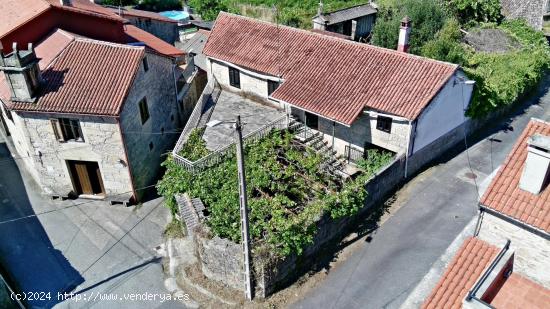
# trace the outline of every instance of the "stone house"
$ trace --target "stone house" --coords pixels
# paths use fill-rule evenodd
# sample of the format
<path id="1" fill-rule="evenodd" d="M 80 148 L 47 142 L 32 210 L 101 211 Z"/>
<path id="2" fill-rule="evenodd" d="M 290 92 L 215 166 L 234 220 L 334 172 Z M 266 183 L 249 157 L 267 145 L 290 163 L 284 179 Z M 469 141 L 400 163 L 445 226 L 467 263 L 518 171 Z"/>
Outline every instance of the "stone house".
<path id="1" fill-rule="evenodd" d="M 222 87 L 281 109 L 307 125 L 313 132 L 320 132 L 337 153 L 351 157 L 362 156 L 365 149 L 380 147 L 396 153 L 405 153 L 410 156 L 423 149 L 465 122 L 464 110 L 469 106 L 473 85 L 465 81 L 465 76 L 458 66 L 408 54 L 298 29 L 276 25 L 227 13 L 220 13 L 203 51 L 207 59 L 208 78 L 216 80 Z M 407 29 L 402 29 L 402 34 L 408 34 Z"/>
<path id="2" fill-rule="evenodd" d="M 164 154 L 174 145 L 177 135 L 173 133 L 183 126 L 186 112 L 180 100 L 190 88 L 189 83 L 177 83 L 181 79 L 189 81 L 195 72 L 192 61 L 185 62 L 182 57 L 175 58 L 143 46 L 134 46 L 89 39 L 57 29 L 45 38 L 34 48 L 30 43 L 27 49 L 21 50 L 14 43 L 11 54 L 2 54 L 0 62 L 0 100 L 2 121 L 13 145 L 12 154 L 19 159 L 46 193 L 54 197 L 80 196 L 86 198 L 100 198 L 122 203 L 137 202 L 144 196 L 146 187 L 154 185 L 161 170 L 160 164 Z"/>
<path id="3" fill-rule="evenodd" d="M 167 18 L 155 12 L 146 11 L 135 9 L 113 7 L 109 6 L 108 8 L 118 15 L 127 20 L 130 24 L 147 32 L 157 37 L 170 44 L 172 44 L 179 40 L 179 30 L 177 21 Z"/>
<path id="4" fill-rule="evenodd" d="M 322 0 L 319 4 L 318 13 L 312 20 L 314 30 L 326 31 L 341 34 L 347 36 L 356 41 L 367 41 L 373 29 L 378 10 L 376 5 L 372 3 L 363 4 L 344 9 L 326 13 L 324 10 Z"/>
<path id="5" fill-rule="evenodd" d="M 533 118 L 520 137 L 502 166 L 498 170 L 480 201 L 480 214 L 474 237 L 468 238 L 457 252 L 439 281 L 423 304 L 422 308 L 545 308 L 550 302 L 550 272 L 547 264 L 550 259 L 550 189 L 548 185 L 550 180 L 550 123 Z"/>
<path id="6" fill-rule="evenodd" d="M 521 18 L 525 19 L 528 23 L 530 25 L 537 30 L 542 30 L 544 20 L 545 16 L 550 14 L 550 0 L 501 0 L 502 14 L 508 18 L 512 19 Z"/>

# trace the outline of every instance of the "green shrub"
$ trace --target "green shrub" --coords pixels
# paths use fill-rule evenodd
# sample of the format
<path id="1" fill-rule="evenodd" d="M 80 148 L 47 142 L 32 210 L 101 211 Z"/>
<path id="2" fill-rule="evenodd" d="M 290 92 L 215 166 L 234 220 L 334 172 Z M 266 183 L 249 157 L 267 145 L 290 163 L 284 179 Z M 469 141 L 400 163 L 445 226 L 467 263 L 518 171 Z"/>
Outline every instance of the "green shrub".
<path id="1" fill-rule="evenodd" d="M 372 44 L 391 49 L 397 49 L 400 23 L 404 16 L 409 16 L 412 22 L 412 26 L 410 38 L 410 52 L 414 54 L 420 54 L 422 46 L 428 41 L 442 28 L 445 23 L 447 16 L 442 6 L 435 0 L 406 0 L 392 6 L 382 7 L 373 30 Z"/>
<path id="2" fill-rule="evenodd" d="M 458 22 L 454 19 L 449 19 L 445 24 L 445 26 L 437 33 L 436 38 L 427 42 L 421 49 L 421 54 L 422 56 L 438 60 L 464 65 L 468 56 L 465 48 L 461 41 L 462 36 Z"/>
<path id="3" fill-rule="evenodd" d="M 189 0 L 189 4 L 197 13 L 201 15 L 202 19 L 209 21 L 215 20 L 218 15 L 220 11 L 230 11 L 229 6 L 226 0 Z"/>
<path id="4" fill-rule="evenodd" d="M 470 24 L 473 22 L 499 22 L 502 20 L 500 0 L 446 0 L 446 5 L 449 11 L 453 13 L 462 24 Z"/>
<path id="5" fill-rule="evenodd" d="M 182 4 L 180 0 L 140 0 L 138 5 L 137 6 L 139 9 L 157 12 L 171 10 L 181 10 L 182 8 Z"/>
<path id="6" fill-rule="evenodd" d="M 311 243 L 315 234 L 317 222 L 325 212 L 335 219 L 355 215 L 363 206 L 367 193 L 364 187 L 365 183 L 376 170 L 387 163 L 387 157 L 380 159 L 376 153 L 371 156 L 373 163 L 369 171 L 362 174 L 354 180 L 345 182 L 331 177 L 320 170 L 320 166 L 324 159 L 312 150 L 306 149 L 294 143 L 292 135 L 286 132 L 275 132 L 266 138 L 246 145 L 245 150 L 247 189 L 250 213 L 250 231 L 255 243 L 266 243 L 276 254 L 287 255 L 293 253 L 300 254 L 305 246 Z M 201 198 L 209 212 L 207 224 L 215 235 L 235 241 L 240 241 L 240 222 L 238 185 L 236 161 L 234 156 L 228 156 L 221 163 L 193 176 L 187 172 L 170 158 L 163 164 L 167 170 L 165 175 L 157 186 L 158 192 L 165 197 L 167 206 L 176 212 L 176 206 L 173 196 L 178 193 L 188 192 L 191 196 Z"/>
<path id="7" fill-rule="evenodd" d="M 191 161 L 195 161 L 201 159 L 202 157 L 206 156 L 211 152 L 206 148 L 206 144 L 202 137 L 205 129 L 197 129 L 192 130 L 187 141 L 183 146 L 178 154 Z"/>

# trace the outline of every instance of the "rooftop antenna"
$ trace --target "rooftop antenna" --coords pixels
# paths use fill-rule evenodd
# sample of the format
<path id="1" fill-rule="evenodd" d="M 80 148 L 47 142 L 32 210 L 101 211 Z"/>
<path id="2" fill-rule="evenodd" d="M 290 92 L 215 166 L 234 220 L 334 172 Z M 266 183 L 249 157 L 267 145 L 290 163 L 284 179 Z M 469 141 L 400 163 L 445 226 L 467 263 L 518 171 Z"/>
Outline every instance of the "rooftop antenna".
<path id="1" fill-rule="evenodd" d="M 323 15 L 324 7 L 322 0 L 320 0 L 319 3 L 318 12 L 318 16 L 322 16 Z"/>

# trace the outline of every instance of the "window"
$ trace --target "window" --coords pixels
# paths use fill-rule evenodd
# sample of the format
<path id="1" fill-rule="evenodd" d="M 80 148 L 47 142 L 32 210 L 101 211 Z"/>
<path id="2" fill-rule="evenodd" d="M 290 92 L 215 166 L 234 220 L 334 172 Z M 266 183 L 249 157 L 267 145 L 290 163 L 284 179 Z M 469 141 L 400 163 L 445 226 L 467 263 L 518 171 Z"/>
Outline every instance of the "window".
<path id="1" fill-rule="evenodd" d="M 146 98 L 145 97 L 139 102 L 139 106 L 141 121 L 144 125 L 149 118 L 149 114 L 147 102 Z"/>
<path id="2" fill-rule="evenodd" d="M 278 82 L 274 81 L 268 80 L 268 96 L 269 96 L 278 88 L 279 84 Z"/>
<path id="3" fill-rule="evenodd" d="M 305 114 L 306 126 L 309 128 L 316 130 L 318 129 L 318 116 L 314 114 L 307 112 Z"/>
<path id="4" fill-rule="evenodd" d="M 230 66 L 229 71 L 229 75 L 230 85 L 237 88 L 240 88 L 240 73 L 238 69 L 232 68 Z"/>
<path id="5" fill-rule="evenodd" d="M 151 142 L 150 141 L 149 146 L 150 151 L 152 151 L 154 147 L 153 142 Z"/>
<path id="6" fill-rule="evenodd" d="M 147 72 L 149 70 L 148 61 L 146 57 L 143 58 L 143 63 L 144 71 Z"/>
<path id="7" fill-rule="evenodd" d="M 377 123 L 376 128 L 379 130 L 390 133 L 391 131 L 392 122 L 392 118 L 391 117 L 379 116 L 377 118 Z"/>
<path id="8" fill-rule="evenodd" d="M 5 109 L 6 116 L 9 120 L 13 122 L 13 118 L 12 111 L 10 110 Z"/>
<path id="9" fill-rule="evenodd" d="M 75 119 L 60 118 L 58 119 L 51 119 L 52 126 L 53 128 L 54 134 L 57 140 L 61 142 L 71 141 L 84 142 L 83 135 L 80 126 L 79 121 Z"/>

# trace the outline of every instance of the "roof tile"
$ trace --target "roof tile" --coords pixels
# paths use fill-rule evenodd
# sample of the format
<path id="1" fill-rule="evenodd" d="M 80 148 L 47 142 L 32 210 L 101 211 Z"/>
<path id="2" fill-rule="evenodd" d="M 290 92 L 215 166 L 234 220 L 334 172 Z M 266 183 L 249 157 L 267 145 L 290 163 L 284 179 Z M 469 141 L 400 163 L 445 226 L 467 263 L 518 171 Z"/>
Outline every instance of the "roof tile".
<path id="1" fill-rule="evenodd" d="M 527 155 L 527 141 L 529 137 L 537 133 L 543 135 L 550 136 L 550 123 L 532 119 L 517 141 L 515 145 L 496 175 L 481 200 L 482 204 L 487 207 L 519 221 L 544 231 L 550 234 L 550 186 L 547 186 L 538 196 L 519 188 L 519 184 Z"/>
<path id="2" fill-rule="evenodd" d="M 232 63 L 239 66 L 274 76 L 281 76 L 284 81 L 280 87 L 272 94 L 273 98 L 280 100 L 344 124 L 350 125 L 365 107 L 412 119 L 416 118 L 458 68 L 457 65 L 446 63 L 395 51 L 284 26 L 279 26 L 266 22 L 222 12 L 218 17 L 203 52 L 207 56 Z"/>

